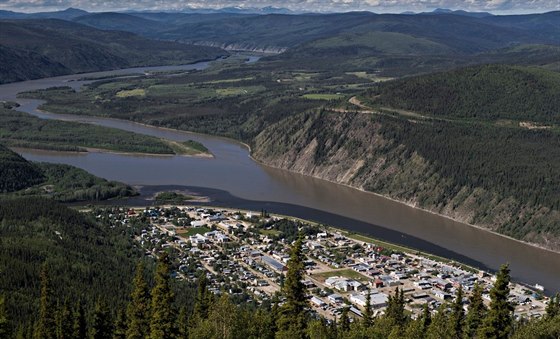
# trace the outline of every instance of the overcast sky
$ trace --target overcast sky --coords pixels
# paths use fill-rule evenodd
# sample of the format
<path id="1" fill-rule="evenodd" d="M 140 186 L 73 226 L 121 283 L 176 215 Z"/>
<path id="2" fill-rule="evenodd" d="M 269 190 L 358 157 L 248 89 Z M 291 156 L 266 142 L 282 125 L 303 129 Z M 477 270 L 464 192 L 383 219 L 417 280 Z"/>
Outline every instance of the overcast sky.
<path id="1" fill-rule="evenodd" d="M 0 9 L 19 11 L 24 12 L 53 11 L 73 7 L 91 11 L 154 10 L 180 10 L 186 8 L 196 8 L 253 7 L 259 8 L 269 6 L 286 8 L 297 11 L 340 11 L 367 10 L 375 12 L 429 11 L 438 8 L 461 9 L 472 11 L 487 11 L 495 13 L 530 13 L 560 10 L 560 0 L 196 0 L 192 1 L 170 0 L 0 0 Z"/>

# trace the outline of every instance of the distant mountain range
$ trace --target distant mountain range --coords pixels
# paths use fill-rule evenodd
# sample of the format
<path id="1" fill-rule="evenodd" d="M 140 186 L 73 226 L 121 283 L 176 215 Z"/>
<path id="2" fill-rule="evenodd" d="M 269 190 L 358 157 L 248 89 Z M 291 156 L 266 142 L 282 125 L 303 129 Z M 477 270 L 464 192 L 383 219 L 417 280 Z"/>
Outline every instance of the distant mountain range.
<path id="1" fill-rule="evenodd" d="M 151 64 L 174 63 L 212 58 L 228 54 L 218 49 L 253 51 L 278 53 L 288 51 L 277 58 L 280 62 L 311 66 L 339 64 L 341 68 L 360 66 L 362 70 L 382 69 L 391 76 L 447 69 L 468 63 L 473 56 L 484 54 L 487 60 L 509 63 L 509 56 L 524 64 L 533 64 L 536 57 L 539 64 L 554 62 L 556 49 L 545 47 L 519 48 L 505 56 L 499 53 L 518 46 L 531 45 L 549 46 L 560 45 L 560 11 L 538 14 L 499 16 L 483 12 L 472 12 L 438 9 L 432 12 L 416 14 L 377 14 L 369 12 L 358 12 L 319 14 L 295 14 L 280 8 L 266 7 L 261 9 L 229 8 L 218 10 L 189 10 L 185 12 L 164 12 L 92 13 L 72 8 L 63 11 L 26 14 L 0 10 L 0 28 L 4 34 L 0 35 L 0 81 L 14 81 L 45 76 Z M 530 60 L 524 60 L 524 51 L 529 51 Z"/>

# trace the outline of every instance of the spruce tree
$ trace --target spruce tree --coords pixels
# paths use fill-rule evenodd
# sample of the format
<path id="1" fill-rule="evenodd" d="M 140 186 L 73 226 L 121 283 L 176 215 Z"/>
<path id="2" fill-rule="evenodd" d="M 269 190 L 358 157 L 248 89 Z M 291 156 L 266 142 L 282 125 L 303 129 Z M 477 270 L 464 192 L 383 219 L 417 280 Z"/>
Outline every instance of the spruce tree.
<path id="1" fill-rule="evenodd" d="M 68 303 L 66 301 L 59 309 L 57 313 L 57 320 L 56 318 L 57 326 L 57 338 L 60 339 L 72 338 L 73 334 L 73 324 L 74 320 L 73 317 L 73 313 Z"/>
<path id="2" fill-rule="evenodd" d="M 464 319 L 465 313 L 464 315 L 463 302 L 463 292 L 461 284 L 457 291 L 455 300 L 452 306 L 452 310 L 451 319 L 453 325 L 454 337 L 458 339 L 462 338 L 463 333 Z"/>
<path id="3" fill-rule="evenodd" d="M 482 324 L 482 326 L 479 330 L 479 336 L 482 338 L 495 338 L 499 339 L 508 337 L 512 330 L 513 318 L 513 307 L 508 300 L 509 295 L 510 271 L 508 265 L 502 265 L 497 275 L 496 281 L 490 292 L 491 301 L 489 311 Z"/>
<path id="4" fill-rule="evenodd" d="M 9 337 L 10 333 L 10 331 L 7 312 L 5 303 L 5 299 L 4 295 L 0 295 L 0 338 L 5 338 Z"/>
<path id="5" fill-rule="evenodd" d="M 340 323 L 340 328 L 342 332 L 347 333 L 350 329 L 350 321 L 348 313 L 349 308 L 348 307 L 344 307 L 341 314 Z"/>
<path id="6" fill-rule="evenodd" d="M 556 295 L 550 298 L 549 302 L 546 308 L 547 319 L 548 318 L 553 318 L 559 315 L 560 315 L 560 293 L 556 293 Z"/>
<path id="7" fill-rule="evenodd" d="M 364 328 L 366 328 L 366 329 L 372 325 L 373 315 L 371 303 L 371 291 L 368 287 L 366 298 L 366 302 L 363 315 L 363 320 L 362 318 Z"/>
<path id="8" fill-rule="evenodd" d="M 207 319 L 209 310 L 212 303 L 212 298 L 211 294 L 208 290 L 208 281 L 206 276 L 206 272 L 202 271 L 198 278 L 197 290 L 197 294 L 195 300 L 193 316 L 190 321 L 193 326 L 202 319 Z"/>
<path id="9" fill-rule="evenodd" d="M 106 303 L 99 298 L 95 305 L 90 328 L 90 332 L 89 337 L 92 339 L 107 339 L 112 337 L 113 327 L 113 323 L 110 311 Z"/>
<path id="10" fill-rule="evenodd" d="M 131 300 L 127 308 L 127 327 L 126 338 L 131 339 L 142 339 L 148 336 L 149 330 L 149 316 L 150 302 L 151 302 L 149 289 L 144 277 L 144 267 L 142 263 L 139 263 L 136 268 L 136 272 L 133 283 L 133 289 L 131 295 Z"/>
<path id="11" fill-rule="evenodd" d="M 465 336 L 469 338 L 473 338 L 476 334 L 480 325 L 485 317 L 486 312 L 486 308 L 483 301 L 482 296 L 482 288 L 477 282 L 473 289 L 473 291 L 469 299 L 469 304 L 468 311 L 465 322 Z"/>
<path id="12" fill-rule="evenodd" d="M 165 339 L 174 337 L 174 326 L 176 317 L 173 308 L 174 293 L 172 292 L 170 284 L 170 263 L 168 255 L 164 253 L 159 258 L 155 276 L 155 284 L 152 290 L 151 310 L 150 333 L 149 337 L 152 339 Z"/>
<path id="13" fill-rule="evenodd" d="M 431 313 L 429 309 L 428 303 L 425 303 L 423 307 L 423 312 L 421 320 L 422 320 L 422 326 L 424 333 L 428 329 L 431 323 Z"/>
<path id="14" fill-rule="evenodd" d="M 282 292 L 286 299 L 285 303 L 279 307 L 279 315 L 277 321 L 278 332 L 276 337 L 301 338 L 305 337 L 305 332 L 307 319 L 308 303 L 306 297 L 306 289 L 302 282 L 304 267 L 304 256 L 302 252 L 303 240 L 301 235 L 291 248 L 290 259 L 288 262 L 288 269 L 285 282 L 282 288 Z"/>
<path id="15" fill-rule="evenodd" d="M 56 309 L 48 271 L 47 265 L 43 264 L 40 275 L 41 285 L 40 307 L 39 312 L 39 317 L 35 331 L 35 338 L 40 339 L 56 339 Z"/>
<path id="16" fill-rule="evenodd" d="M 389 296 L 386 310 L 385 317 L 393 321 L 394 325 L 400 326 L 404 326 L 406 322 L 406 316 L 404 312 L 405 301 L 404 300 L 404 292 L 397 287 L 394 296 Z"/>
<path id="17" fill-rule="evenodd" d="M 117 316 L 114 324 L 113 339 L 126 339 L 127 327 L 126 311 L 122 308 L 117 312 Z"/>
<path id="18" fill-rule="evenodd" d="M 189 335 L 189 315 L 186 307 L 184 305 L 180 310 L 177 321 L 178 333 L 178 338 L 183 339 L 187 339 Z"/>
<path id="19" fill-rule="evenodd" d="M 85 311 L 82 302 L 78 301 L 74 309 L 72 332 L 72 339 L 81 339 L 87 337 L 87 327 Z"/>

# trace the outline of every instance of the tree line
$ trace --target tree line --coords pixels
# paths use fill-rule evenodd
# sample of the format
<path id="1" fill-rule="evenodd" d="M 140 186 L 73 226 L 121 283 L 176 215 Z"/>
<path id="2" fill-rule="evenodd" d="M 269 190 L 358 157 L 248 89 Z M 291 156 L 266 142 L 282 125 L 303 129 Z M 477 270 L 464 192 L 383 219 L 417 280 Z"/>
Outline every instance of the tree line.
<path id="1" fill-rule="evenodd" d="M 164 252 L 159 258 L 152 285 L 145 279 L 144 265 L 138 264 L 128 302 L 115 309 L 110 309 L 103 297 L 98 298 L 87 316 L 88 310 L 79 302 L 72 305 L 57 298 L 57 286 L 52 284 L 48 265 L 43 265 L 41 272 L 39 314 L 37 320 L 27 327 L 19 326 L 15 332 L 7 326 L 8 321 L 3 298 L 0 298 L 0 336 L 20 338 L 54 339 L 69 338 L 148 338 L 152 339 L 183 338 L 439 338 L 557 338 L 560 333 L 560 296 L 551 299 L 544 318 L 536 320 L 514 320 L 512 304 L 508 302 L 510 277 L 508 265 L 502 266 L 490 294 L 491 301 L 487 308 L 483 302 L 481 287 L 477 284 L 468 300 L 467 313 L 464 306 L 466 300 L 462 289 L 458 288 L 454 301 L 442 304 L 433 315 L 425 304 L 422 315 L 413 319 L 405 309 L 404 291 L 397 288 L 389 298 L 384 315 L 374 317 L 368 300 L 362 318 L 351 321 L 347 307 L 338 319 L 329 323 L 323 318 L 312 315 L 302 280 L 304 271 L 302 246 L 303 242 L 301 236 L 292 246 L 285 280 L 280 294 L 275 295 L 271 302 L 254 308 L 234 304 L 227 293 L 213 294 L 208 289 L 208 281 L 205 272 L 199 274 L 197 292 L 189 302 L 192 307 L 175 303 L 176 292 L 173 288 L 170 258 Z"/>

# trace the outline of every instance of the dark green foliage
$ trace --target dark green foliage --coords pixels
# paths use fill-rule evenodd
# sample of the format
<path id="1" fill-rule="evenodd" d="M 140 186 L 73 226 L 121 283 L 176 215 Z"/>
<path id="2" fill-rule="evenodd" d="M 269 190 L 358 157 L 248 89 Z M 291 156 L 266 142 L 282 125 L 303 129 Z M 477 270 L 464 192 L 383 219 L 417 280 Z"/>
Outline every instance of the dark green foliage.
<path id="1" fill-rule="evenodd" d="M 34 337 L 38 339 L 56 339 L 56 318 L 55 320 L 56 311 L 55 296 L 51 285 L 52 283 L 50 279 L 48 267 L 44 264 L 41 270 L 40 278 L 41 284 L 40 304 L 39 313 L 39 317 L 35 331 Z"/>
<path id="2" fill-rule="evenodd" d="M 0 294 L 0 338 L 5 338 L 10 336 L 11 332 L 10 325 L 8 319 L 8 315 L 6 309 L 5 301 L 5 297 L 4 296 Z"/>
<path id="3" fill-rule="evenodd" d="M 546 308 L 546 313 L 547 317 L 552 318 L 559 316 L 560 316 L 560 293 L 555 293 L 557 294 L 552 297 L 551 297 L 548 304 Z"/>
<path id="4" fill-rule="evenodd" d="M 385 315 L 394 325 L 402 328 L 406 323 L 408 319 L 405 313 L 405 304 L 404 293 L 402 289 L 400 291 L 398 287 L 395 290 L 394 295 L 389 295 Z"/>
<path id="5" fill-rule="evenodd" d="M 156 270 L 155 283 L 151 293 L 152 298 L 150 308 L 150 328 L 149 337 L 152 339 L 160 339 L 173 338 L 175 333 L 175 326 L 176 314 L 173 305 L 174 295 L 170 285 L 170 259 L 165 253 L 160 256 Z"/>
<path id="6" fill-rule="evenodd" d="M 558 73 L 546 71 L 541 69 L 499 65 L 485 65 L 455 70 L 448 72 L 403 79 L 379 85 L 371 94 L 373 103 L 377 105 L 408 110 L 440 117 L 451 117 L 488 120 L 509 119 L 517 121 L 528 121 L 549 124 L 560 124 L 560 118 L 557 113 L 560 107 L 560 77 Z"/>
<path id="7" fill-rule="evenodd" d="M 476 283 L 469 299 L 469 304 L 468 311 L 465 322 L 465 336 L 469 338 L 474 338 L 478 330 L 478 329 L 486 315 L 486 308 L 483 302 L 482 295 L 482 287 L 477 283 Z"/>
<path id="8" fill-rule="evenodd" d="M 50 284 L 51 288 L 56 289 L 56 300 L 50 301 L 47 293 L 45 308 L 49 309 L 44 328 L 50 328 L 56 313 L 56 301 L 81 300 L 90 311 L 98 296 L 104 296 L 112 308 L 122 304 L 127 298 L 132 280 L 134 264 L 141 253 L 135 250 L 130 235 L 92 221 L 89 217 L 49 199 L 35 198 L 20 198 L 11 200 L 2 200 L 0 204 L 0 238 L 2 242 L 0 249 L 0 271 L 11 273 L 0 275 L 0 290 L 5 291 L 7 310 L 11 320 L 23 325 L 36 318 L 39 310 L 44 308 L 39 306 L 40 272 L 42 264 L 46 261 L 49 270 Z"/>
<path id="9" fill-rule="evenodd" d="M 508 265 L 502 265 L 497 275 L 496 281 L 490 292 L 491 301 L 487 315 L 484 319 L 482 324 L 478 331 L 479 337 L 484 338 L 498 338 L 496 339 L 506 338 L 510 335 L 513 329 L 513 306 L 508 300 L 510 290 L 509 288 L 510 278 Z"/>
<path id="10" fill-rule="evenodd" d="M 27 161 L 22 157 L 0 144 L 0 193 L 12 192 L 33 186 L 42 182 L 45 180 L 43 173 L 34 165 Z"/>
<path id="11" fill-rule="evenodd" d="M 160 192 L 162 193 L 158 193 L 155 197 L 155 200 L 159 202 L 160 203 L 183 203 L 188 200 L 190 200 L 194 197 L 180 193 L 176 192 Z"/>
<path id="12" fill-rule="evenodd" d="M 287 300 L 280 307 L 277 322 L 278 331 L 277 336 L 283 338 L 300 338 L 305 336 L 306 323 L 308 319 L 307 312 L 309 307 L 306 297 L 306 289 L 302 282 L 304 268 L 302 248 L 303 240 L 301 235 L 292 246 L 288 263 L 288 270 L 286 275 L 286 279 L 282 288 L 282 293 Z"/>
<path id="13" fill-rule="evenodd" d="M 56 315 L 56 335 L 57 339 L 69 339 L 73 338 L 73 331 L 74 319 L 73 317 L 74 315 L 70 306 L 67 301 L 62 304 L 57 306 L 58 311 Z"/>
<path id="14" fill-rule="evenodd" d="M 126 312 L 124 308 L 120 308 L 118 312 L 115 321 L 113 328 L 114 328 L 113 335 L 113 339 L 123 339 L 127 338 L 127 325 Z"/>
<path id="15" fill-rule="evenodd" d="M 348 332 L 350 329 L 350 321 L 348 313 L 349 309 L 348 307 L 344 307 L 341 314 L 340 319 L 340 330 L 343 332 Z"/>
<path id="16" fill-rule="evenodd" d="M 82 302 L 78 301 L 73 311 L 74 312 L 73 317 L 74 322 L 72 328 L 72 338 L 75 339 L 85 338 L 87 335 L 87 326 L 85 310 Z"/>
<path id="17" fill-rule="evenodd" d="M 158 138 L 112 128 L 82 123 L 37 118 L 31 115 L 13 110 L 4 109 L 0 108 L 0 140 L 8 146 L 68 151 L 82 151 L 86 148 L 104 149 L 121 152 L 133 152 L 163 154 L 175 154 L 171 147 Z"/>
<path id="18" fill-rule="evenodd" d="M 451 321 L 454 334 L 454 338 L 461 339 L 463 336 L 463 332 L 465 317 L 463 306 L 463 298 L 464 294 L 463 293 L 462 286 L 460 285 L 455 296 L 455 300 L 452 305 Z"/>
<path id="19" fill-rule="evenodd" d="M 93 313 L 92 318 L 92 322 L 90 326 L 89 333 L 89 339 L 106 339 L 111 338 L 113 333 L 113 329 L 112 316 L 107 304 L 101 299 L 96 302 Z"/>
<path id="20" fill-rule="evenodd" d="M 131 301 L 128 305 L 127 312 L 127 324 L 126 337 L 129 339 L 139 339 L 147 337 L 149 333 L 150 305 L 151 299 L 149 289 L 144 277 L 144 265 L 140 262 L 136 268 L 136 272 L 133 283 L 133 289 L 130 297 Z"/>

